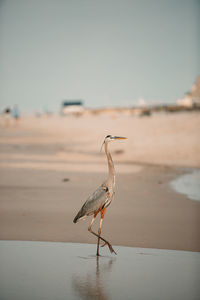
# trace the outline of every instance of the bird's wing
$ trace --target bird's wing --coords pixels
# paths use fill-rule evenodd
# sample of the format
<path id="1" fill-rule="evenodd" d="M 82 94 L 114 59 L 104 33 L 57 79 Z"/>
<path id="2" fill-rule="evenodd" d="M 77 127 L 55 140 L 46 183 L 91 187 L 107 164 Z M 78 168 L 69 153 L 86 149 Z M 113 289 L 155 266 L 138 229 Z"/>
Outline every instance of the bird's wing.
<path id="1" fill-rule="evenodd" d="M 107 196 L 106 195 L 108 190 L 107 189 L 105 185 L 106 184 L 102 184 L 92 195 L 88 197 L 88 198 L 78 213 L 74 220 L 74 222 L 77 222 L 77 220 L 85 216 L 88 216 L 93 214 L 93 213 L 98 211 L 100 207 L 102 207 L 107 200 Z"/>

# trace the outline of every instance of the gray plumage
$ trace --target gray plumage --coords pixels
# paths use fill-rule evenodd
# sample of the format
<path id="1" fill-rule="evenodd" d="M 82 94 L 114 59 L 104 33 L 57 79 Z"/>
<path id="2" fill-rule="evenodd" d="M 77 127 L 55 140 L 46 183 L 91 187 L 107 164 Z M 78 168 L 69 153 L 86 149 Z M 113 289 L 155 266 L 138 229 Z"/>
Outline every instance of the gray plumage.
<path id="1" fill-rule="evenodd" d="M 76 216 L 73 221 L 75 223 L 79 220 L 85 218 L 83 217 L 89 216 L 97 212 L 98 212 L 99 208 L 103 208 L 108 206 L 109 205 L 111 201 L 109 201 L 111 197 L 108 197 L 108 188 L 104 182 L 92 195 L 90 195 Z"/>

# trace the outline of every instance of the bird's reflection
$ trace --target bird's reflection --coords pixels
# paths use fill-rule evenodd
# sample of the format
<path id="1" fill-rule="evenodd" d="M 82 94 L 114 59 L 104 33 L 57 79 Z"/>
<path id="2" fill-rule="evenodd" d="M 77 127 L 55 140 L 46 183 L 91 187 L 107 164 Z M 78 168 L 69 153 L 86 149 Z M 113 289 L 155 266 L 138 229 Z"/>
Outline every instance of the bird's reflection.
<path id="1" fill-rule="evenodd" d="M 106 257 L 98 257 L 98 255 L 95 259 L 95 267 L 90 270 L 85 274 L 81 276 L 81 275 L 74 277 L 72 283 L 74 291 L 79 295 L 80 299 L 90 299 L 109 300 L 110 298 L 107 290 L 106 289 L 107 275 L 109 278 L 109 274 L 112 270 L 112 267 L 114 263 L 115 259 L 116 258 L 109 258 L 109 260 L 105 262 Z"/>

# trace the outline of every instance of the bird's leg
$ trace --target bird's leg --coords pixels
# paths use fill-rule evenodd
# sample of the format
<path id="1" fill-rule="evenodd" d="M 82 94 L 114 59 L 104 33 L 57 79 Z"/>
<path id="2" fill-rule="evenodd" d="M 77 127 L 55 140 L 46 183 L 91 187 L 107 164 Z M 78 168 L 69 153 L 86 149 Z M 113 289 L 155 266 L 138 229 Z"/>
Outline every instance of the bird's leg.
<path id="1" fill-rule="evenodd" d="M 101 217 L 98 231 L 98 235 L 97 250 L 97 254 L 95 255 L 99 256 L 99 249 L 100 239 L 101 231 L 102 223 L 103 219 L 101 215 Z"/>
<path id="2" fill-rule="evenodd" d="M 101 215 L 100 226 L 99 227 L 100 231 L 99 235 L 100 237 L 101 231 L 102 223 L 106 210 L 106 209 L 105 207 L 102 211 L 101 209 Z M 103 246 L 108 245 L 110 252 L 113 253 L 113 251 L 116 255 L 117 254 L 112 247 L 112 245 L 106 241 L 102 247 L 105 247 Z"/>
<path id="3" fill-rule="evenodd" d="M 101 236 L 100 236 L 91 230 L 93 229 L 89 228 L 91 227 L 89 226 L 88 230 L 97 237 L 101 239 L 103 242 L 104 240 L 105 245 L 108 245 L 110 252 L 113 253 L 113 251 L 116 255 L 116 253 L 112 247 L 112 245 L 106 240 Z"/>
<path id="4" fill-rule="evenodd" d="M 106 208 L 102 209 L 100 213 L 101 213 L 101 217 L 99 227 L 98 232 L 99 238 L 98 236 L 97 251 L 97 256 L 99 256 L 99 249 L 100 239 L 102 224 L 103 220 L 106 210 Z M 106 243 L 105 244 L 106 246 Z"/>
<path id="5" fill-rule="evenodd" d="M 112 247 L 112 245 L 106 240 L 101 236 L 96 233 L 92 231 L 92 224 L 93 224 L 96 217 L 98 213 L 95 213 L 91 222 L 90 226 L 88 227 L 88 231 L 90 232 L 103 241 L 104 241 L 105 245 L 108 245 L 110 252 L 113 253 L 113 251 L 116 255 L 116 253 Z"/>

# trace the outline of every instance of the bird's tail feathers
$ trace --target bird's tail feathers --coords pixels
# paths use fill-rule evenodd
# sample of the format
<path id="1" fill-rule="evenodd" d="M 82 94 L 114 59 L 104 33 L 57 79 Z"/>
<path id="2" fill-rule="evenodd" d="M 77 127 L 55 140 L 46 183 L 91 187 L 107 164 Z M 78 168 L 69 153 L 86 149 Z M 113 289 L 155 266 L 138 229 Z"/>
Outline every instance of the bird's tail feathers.
<path id="1" fill-rule="evenodd" d="M 74 219 L 73 222 L 76 223 L 81 220 L 85 219 L 86 217 L 86 215 L 82 215 L 82 212 L 81 211 L 79 212 L 78 213 Z"/>

